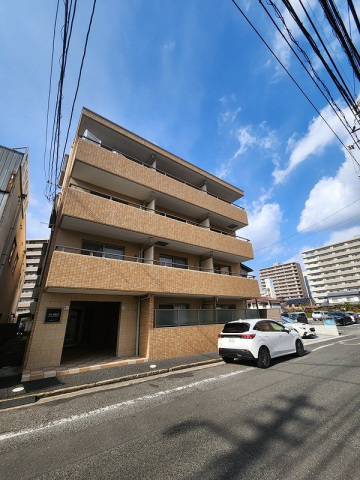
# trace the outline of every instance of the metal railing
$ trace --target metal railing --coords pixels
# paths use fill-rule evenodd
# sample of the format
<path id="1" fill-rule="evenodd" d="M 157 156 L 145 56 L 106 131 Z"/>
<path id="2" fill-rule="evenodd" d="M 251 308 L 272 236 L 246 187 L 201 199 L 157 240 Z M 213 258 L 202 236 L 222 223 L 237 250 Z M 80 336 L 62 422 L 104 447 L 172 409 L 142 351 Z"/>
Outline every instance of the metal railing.
<path id="1" fill-rule="evenodd" d="M 234 320 L 258 318 L 259 314 L 257 310 L 249 310 L 245 309 L 241 310 L 229 309 L 156 309 L 154 312 L 154 328 L 193 326 L 219 324 L 223 324 Z"/>
<path id="2" fill-rule="evenodd" d="M 139 160 L 125 153 L 101 143 L 99 143 L 85 136 L 80 136 L 80 138 L 90 142 L 113 153 L 124 156 L 128 159 L 148 168 L 155 170 L 155 171 L 189 186 L 198 190 L 203 191 L 200 187 L 197 186 L 175 176 L 169 173 L 152 166 L 152 165 Z M 203 192 L 207 194 L 213 197 L 223 201 L 228 204 L 232 205 L 240 209 L 245 210 L 244 207 L 231 202 L 207 191 Z"/>
<path id="3" fill-rule="evenodd" d="M 248 278 L 252 279 L 257 278 L 253 275 L 249 275 L 231 272 L 221 272 L 213 268 L 205 268 L 195 265 L 182 264 L 178 263 L 173 263 L 170 265 L 160 260 L 150 259 L 145 259 L 144 257 L 134 256 L 130 256 L 122 254 L 117 254 L 109 252 L 100 252 L 96 250 L 89 250 L 89 249 L 60 245 L 55 245 L 55 251 L 76 254 L 91 256 L 101 258 L 113 259 L 119 261 L 119 260 L 138 263 L 156 265 L 169 268 L 173 268 L 204 272 L 225 275 L 229 275 L 237 277 Z"/>
<path id="4" fill-rule="evenodd" d="M 195 222 L 189 220 L 169 213 L 147 207 L 141 204 L 124 200 L 118 197 L 100 192 L 94 189 L 77 185 L 73 183 L 70 183 L 69 187 L 75 189 L 81 190 L 91 194 L 97 196 L 113 201 L 134 207 L 143 210 L 152 212 L 158 215 L 173 219 L 198 227 L 212 231 L 218 233 L 247 242 L 251 241 L 250 240 L 241 236 L 237 236 L 225 231 L 211 227 L 206 226 L 202 224 Z"/>

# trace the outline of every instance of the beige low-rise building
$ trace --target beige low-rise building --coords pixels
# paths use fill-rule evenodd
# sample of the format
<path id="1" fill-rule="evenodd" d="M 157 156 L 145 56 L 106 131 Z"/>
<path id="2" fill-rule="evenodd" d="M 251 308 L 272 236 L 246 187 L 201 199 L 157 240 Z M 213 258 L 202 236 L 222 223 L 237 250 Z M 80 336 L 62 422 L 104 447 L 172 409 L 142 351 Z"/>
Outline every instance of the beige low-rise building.
<path id="1" fill-rule="evenodd" d="M 237 231 L 248 224 L 246 211 L 233 203 L 243 196 L 243 191 L 92 112 L 83 108 L 76 135 L 69 155 L 64 163 L 61 178 L 61 190 L 56 200 L 51 220 L 52 230 L 48 255 L 42 275 L 33 328 L 25 358 L 23 380 L 68 373 L 69 359 L 76 356 L 86 369 L 92 368 L 89 358 L 100 354 L 103 362 L 120 360 L 145 361 L 215 350 L 220 325 L 245 313 L 247 299 L 260 295 L 257 280 L 248 276 L 241 263 L 254 257 L 249 240 L 237 236 Z"/>
<path id="2" fill-rule="evenodd" d="M 28 198 L 29 182 L 28 152 L 27 148 L 22 152 L 17 149 L 11 149 L 0 146 L 0 323 L 16 323 L 16 307 L 21 287 L 25 269 L 26 237 L 26 212 L 28 204 Z"/>

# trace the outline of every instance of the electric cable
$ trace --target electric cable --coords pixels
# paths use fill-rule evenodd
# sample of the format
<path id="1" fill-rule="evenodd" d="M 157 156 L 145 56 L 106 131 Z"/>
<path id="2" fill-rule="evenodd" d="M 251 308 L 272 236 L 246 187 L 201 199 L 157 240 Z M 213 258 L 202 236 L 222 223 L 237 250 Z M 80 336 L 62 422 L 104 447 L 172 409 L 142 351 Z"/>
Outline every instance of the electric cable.
<path id="1" fill-rule="evenodd" d="M 329 90 L 325 84 L 321 79 L 314 68 L 310 59 L 299 43 L 294 37 L 288 28 L 281 13 L 272 0 L 267 0 L 267 3 L 273 7 L 276 15 L 282 22 L 290 38 L 304 56 L 305 60 L 310 66 L 313 76 L 308 70 L 301 59 L 278 26 L 261 0 L 259 2 L 263 8 L 277 30 L 287 44 L 319 91 L 331 108 L 348 133 L 353 139 L 356 145 L 359 139 L 348 122 L 343 112 L 333 98 Z M 326 95 L 322 89 L 315 79 L 317 79 L 323 87 L 326 93 Z"/>
<path id="2" fill-rule="evenodd" d="M 344 210 L 354 204 L 360 201 L 360 198 L 356 200 L 336 211 L 326 217 L 325 217 L 317 222 L 293 234 L 278 241 L 261 248 L 261 249 L 256 250 L 254 253 L 260 252 L 262 250 L 267 249 L 273 246 L 283 242 L 283 241 L 293 237 L 321 223 L 331 217 Z M 350 219 L 359 216 L 360 215 L 355 215 L 355 217 L 351 217 Z M 313 234 L 317 233 L 319 231 L 322 231 L 323 229 L 316 232 L 313 232 Z M 330 228 L 332 227 L 326 227 L 325 229 Z M 343 222 L 339 222 L 339 224 L 341 223 L 345 223 Z M 336 226 L 337 224 L 333 225 L 331 226 Z M 344 221 L 348 221 L 349 219 L 348 219 Z M 305 238 L 307 237 L 303 237 L 301 238 Z"/>
<path id="3" fill-rule="evenodd" d="M 57 4 L 56 9 L 54 25 L 53 31 L 52 46 L 51 61 L 50 72 L 49 87 L 47 105 L 46 125 L 45 138 L 45 143 L 43 163 L 44 167 L 45 177 L 47 177 L 46 170 L 46 159 L 47 145 L 48 125 L 49 117 L 50 103 L 52 83 L 53 64 L 55 45 L 55 40 L 57 20 L 58 15 L 59 3 L 60 0 L 57 0 Z"/>
<path id="4" fill-rule="evenodd" d="M 271 53 L 281 66 L 291 79 L 308 101 L 310 104 L 322 119 L 332 132 L 341 144 L 353 159 L 360 167 L 360 163 L 358 161 L 348 149 L 341 139 L 329 124 L 327 121 L 298 83 L 278 57 L 265 40 L 256 28 L 251 22 L 247 16 L 239 6 L 235 0 L 231 0 L 235 6 L 251 27 L 259 37 Z"/>
<path id="5" fill-rule="evenodd" d="M 73 114 L 76 101 L 81 79 L 82 71 L 86 54 L 88 41 L 92 24 L 94 13 L 95 12 L 96 0 L 94 0 L 91 14 L 89 23 L 86 37 L 85 44 L 82 57 L 81 64 L 79 72 L 77 84 L 71 111 L 70 118 L 63 150 L 63 155 L 62 157 L 64 158 L 67 145 L 67 144 L 69 133 L 71 126 Z"/>

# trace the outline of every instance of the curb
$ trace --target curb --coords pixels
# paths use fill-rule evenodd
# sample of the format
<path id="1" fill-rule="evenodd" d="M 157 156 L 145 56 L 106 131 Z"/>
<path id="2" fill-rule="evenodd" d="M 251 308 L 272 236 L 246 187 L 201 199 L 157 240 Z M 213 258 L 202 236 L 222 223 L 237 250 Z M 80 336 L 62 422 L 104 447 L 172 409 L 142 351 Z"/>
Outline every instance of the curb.
<path id="1" fill-rule="evenodd" d="M 89 389 L 101 386 L 109 385 L 137 379 L 144 378 L 176 371 L 214 363 L 220 363 L 222 359 L 211 359 L 192 363 L 174 366 L 172 367 L 123 376 L 91 383 L 58 389 L 50 392 L 40 392 L 36 394 L 32 394 L 24 395 L 4 400 L 0 400 L 0 410 L 21 406 L 28 404 L 35 403 L 41 399 L 53 397 L 60 395 Z"/>

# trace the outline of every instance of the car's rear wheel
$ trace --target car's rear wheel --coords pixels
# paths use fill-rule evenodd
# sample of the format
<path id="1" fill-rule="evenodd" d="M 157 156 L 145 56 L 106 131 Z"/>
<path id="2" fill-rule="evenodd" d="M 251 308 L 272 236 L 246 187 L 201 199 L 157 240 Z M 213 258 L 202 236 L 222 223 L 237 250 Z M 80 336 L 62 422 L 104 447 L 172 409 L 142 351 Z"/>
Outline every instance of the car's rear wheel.
<path id="1" fill-rule="evenodd" d="M 230 363 L 234 362 L 234 358 L 222 357 L 223 361 L 226 363 Z"/>
<path id="2" fill-rule="evenodd" d="M 257 363 L 257 367 L 262 368 L 267 368 L 270 366 L 271 360 L 271 356 L 269 351 L 266 347 L 262 346 L 259 350 Z"/>
<path id="3" fill-rule="evenodd" d="M 304 354 L 304 346 L 302 341 L 300 340 L 296 340 L 296 354 L 298 357 L 302 357 Z"/>

